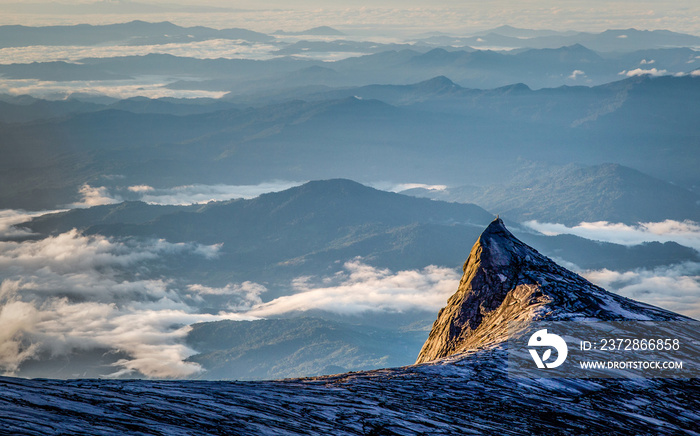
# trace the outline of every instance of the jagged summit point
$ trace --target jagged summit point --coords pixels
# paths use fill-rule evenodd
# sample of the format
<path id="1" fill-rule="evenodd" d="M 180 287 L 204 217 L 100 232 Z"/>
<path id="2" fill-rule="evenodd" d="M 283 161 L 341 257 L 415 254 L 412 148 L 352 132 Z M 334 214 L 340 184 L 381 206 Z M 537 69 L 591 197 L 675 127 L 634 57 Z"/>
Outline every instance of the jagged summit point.
<path id="1" fill-rule="evenodd" d="M 502 219 L 498 216 L 483 232 L 473 246 L 463 268 L 463 274 L 456 293 L 449 298 L 445 307 L 441 309 L 429 335 L 419 354 L 416 364 L 424 363 L 457 354 L 501 345 L 508 339 L 508 325 L 525 327 L 535 320 L 561 321 L 575 319 L 624 320 L 628 319 L 655 320 L 686 319 L 678 314 L 631 300 L 606 291 L 574 273 L 564 268 L 516 238 L 506 227 Z"/>

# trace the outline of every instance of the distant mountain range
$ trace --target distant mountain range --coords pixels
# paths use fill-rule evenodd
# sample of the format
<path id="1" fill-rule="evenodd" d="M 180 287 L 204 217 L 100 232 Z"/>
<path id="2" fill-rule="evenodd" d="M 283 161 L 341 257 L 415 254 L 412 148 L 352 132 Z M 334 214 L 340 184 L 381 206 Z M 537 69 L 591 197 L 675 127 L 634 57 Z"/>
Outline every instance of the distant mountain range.
<path id="1" fill-rule="evenodd" d="M 122 100 L 114 99 L 115 101 L 108 103 L 99 103 L 76 98 L 65 100 L 46 100 L 34 98 L 26 95 L 18 96 L 0 95 L 0 122 L 11 123 L 24 122 L 57 118 L 61 118 L 82 113 L 94 112 L 111 109 L 120 110 L 135 113 L 166 114 L 182 116 L 213 112 L 230 109 L 241 109 L 238 105 L 230 101 L 203 98 L 199 99 L 179 99 L 169 98 L 151 99 L 143 97 L 136 97 Z"/>
<path id="2" fill-rule="evenodd" d="M 376 190 L 351 181 L 340 179 L 310 182 L 301 186 L 247 200 L 242 199 L 194 206 L 159 206 L 133 202 L 79 209 L 38 217 L 23 226 L 42 235 L 54 235 L 76 228 L 87 233 L 119 237 L 153 237 L 175 242 L 196 242 L 209 245 L 224 243 L 219 260 L 206 260 L 208 267 L 203 273 L 201 263 L 172 266 L 167 273 L 191 279 L 202 278 L 215 285 L 244 280 L 265 281 L 274 290 L 268 298 L 285 291 L 288 281 L 299 276 L 331 273 L 345 262 L 360 256 L 372 265 L 398 270 L 421 268 L 430 264 L 455 267 L 454 259 L 459 258 L 465 241 L 475 239 L 480 228 L 494 218 L 493 214 L 473 204 L 447 203 Z M 565 235 L 549 237 L 527 231 L 518 233 L 542 251 L 570 261 L 584 268 L 599 268 L 603 266 L 624 270 L 698 259 L 698 254 L 693 250 L 674 243 L 637 245 L 631 247 L 602 243 Z"/>
<path id="3" fill-rule="evenodd" d="M 458 45 L 474 47 L 513 48 L 556 48 L 567 45 L 581 44 L 593 50 L 605 52 L 617 52 L 659 48 L 678 47 L 695 47 L 700 46 L 700 36 L 679 33 L 663 30 L 612 29 L 599 33 L 575 32 L 534 31 L 526 29 L 519 29 L 508 26 L 503 26 L 498 28 L 468 37 L 435 36 L 418 40 L 422 42 L 445 46 Z"/>
<path id="4" fill-rule="evenodd" d="M 268 282 L 276 289 L 270 296 L 285 291 L 288 281 L 302 275 L 327 273 L 359 255 L 374 265 L 396 269 L 421 268 L 429 264 L 451 265 L 450 258 L 459 252 L 461 244 L 452 242 L 446 246 L 436 241 L 472 239 L 481 226 L 490 221 L 494 215 L 474 205 L 438 202 L 381 191 L 347 180 L 314 181 L 282 192 L 266 194 L 251 200 L 236 200 L 191 207 L 153 206 L 137 202 L 68 211 L 36 218 L 27 227 L 43 234 L 58 234 L 74 228 L 110 236 L 163 238 L 173 242 L 196 241 L 205 245 L 224 243 L 222 257 L 211 261 L 208 271 L 201 271 L 201 265 L 180 265 L 180 272 L 169 272 L 192 279 L 206 274 L 208 280 L 222 285 L 230 281 L 256 280 Z"/>
<path id="5" fill-rule="evenodd" d="M 321 26 L 299 31 L 289 31 L 279 30 L 272 33 L 275 35 L 304 36 L 302 35 L 313 36 L 342 36 L 346 34 L 338 30 L 328 26 Z"/>
<path id="6" fill-rule="evenodd" d="M 363 325 L 354 325 L 334 320 L 302 317 L 298 318 L 261 320 L 245 322 L 233 321 L 224 321 L 192 325 L 193 330 L 187 335 L 187 344 L 200 353 L 188 359 L 201 365 L 207 370 L 201 377 L 208 379 L 234 379 L 243 380 L 284 378 L 345 372 L 384 367 L 408 365 L 415 357 L 417 351 L 429 332 L 423 329 L 407 330 L 403 325 L 399 328 L 384 329 Z M 423 327 L 428 327 L 429 317 L 420 314 L 427 319 Z"/>
<path id="7" fill-rule="evenodd" d="M 597 87 L 566 87 L 534 91 L 521 84 L 490 90 L 463 89 L 443 77 L 409 86 L 384 85 L 311 93 L 307 101 L 295 100 L 242 109 L 218 101 L 208 109 L 177 100 L 153 102 L 159 109 L 149 109 L 146 101 L 121 102 L 98 112 L 93 104 L 82 107 L 74 102 L 50 103 L 57 115 L 88 109 L 65 118 L 0 124 L 2 160 L 0 206 L 30 209 L 52 208 L 77 201 L 79 187 L 86 183 L 97 186 L 110 183 L 101 176 L 112 174 L 123 176 L 122 183 L 168 187 L 197 183 L 251 184 L 274 179 L 300 180 L 347 177 L 368 183 L 384 180 L 447 184 L 453 186 L 506 184 L 524 160 L 559 165 L 575 162 L 591 165 L 614 162 L 690 189 L 698 184 L 699 156 L 695 151 L 700 77 L 636 77 Z M 23 104 L 7 103 L 3 111 L 11 118 L 28 111 Z"/>
<path id="8" fill-rule="evenodd" d="M 132 45 L 144 45 L 174 43 L 192 42 L 210 39 L 218 39 L 245 40 L 255 42 L 269 42 L 275 38 L 264 34 L 244 29 L 227 29 L 219 30 L 199 26 L 193 27 L 182 27 L 169 22 L 151 23 L 140 21 L 133 21 L 126 23 L 103 25 L 85 25 L 30 27 L 17 25 L 10 25 L 0 26 L 0 47 L 21 47 L 39 45 L 53 46 L 66 45 L 88 46 L 109 43 Z"/>
<path id="9" fill-rule="evenodd" d="M 640 222 L 659 222 L 667 219 L 700 221 L 700 197 L 695 193 L 664 181 L 650 177 L 638 171 L 615 164 L 605 164 L 589 167 L 570 165 L 551 171 L 536 169 L 525 171 L 508 184 L 485 187 L 468 186 L 435 190 L 416 188 L 402 192 L 406 194 L 443 200 L 474 203 L 517 221 L 537 220 L 541 222 L 555 222 L 572 226 L 583 222 L 606 221 L 633 225 Z"/>
<path id="10" fill-rule="evenodd" d="M 347 37 L 345 33 L 328 26 L 322 26 L 300 31 L 287 31 L 279 30 L 270 35 L 245 29 L 234 28 L 220 30 L 201 26 L 183 27 L 166 21 L 154 23 L 135 20 L 130 22 L 105 25 L 76 25 L 33 27 L 13 25 L 0 26 L 0 47 L 21 47 L 35 45 L 95 45 L 108 43 L 140 45 L 191 42 L 213 39 L 245 40 L 252 42 L 270 42 L 275 40 L 274 35 L 285 36 L 328 37 Z M 592 50 L 604 52 L 627 52 L 646 49 L 656 49 L 700 46 L 700 36 L 661 30 L 613 29 L 598 33 L 584 32 L 560 32 L 541 30 L 520 29 L 509 26 L 502 26 L 497 28 L 466 37 L 462 36 L 440 35 L 418 38 L 411 42 L 415 45 L 426 46 L 513 49 L 531 48 L 535 49 L 552 48 L 580 44 Z M 146 5 L 134 2 L 119 2 L 118 6 L 103 1 L 74 8 L 73 13 L 85 13 L 92 8 L 98 15 L 97 8 L 138 9 L 139 13 L 148 12 L 152 13 L 165 12 L 168 8 L 181 12 L 187 12 L 187 6 Z M 25 8 L 68 8 L 72 6 L 55 4 L 38 6 L 24 5 Z M 198 12 L 209 10 L 214 11 L 227 9 L 198 6 Z M 7 6 L 15 10 L 23 5 L 15 4 Z"/>
<path id="11" fill-rule="evenodd" d="M 572 30 L 566 31 L 559 31 L 544 29 L 529 29 L 516 27 L 508 25 L 502 25 L 495 28 L 483 31 L 475 32 L 472 36 L 494 34 L 510 37 L 525 39 L 537 37 L 547 36 L 566 35 L 571 36 L 580 33 Z M 448 36 L 446 33 L 441 36 Z"/>
<path id="12" fill-rule="evenodd" d="M 155 53 L 146 55 L 80 59 L 77 63 L 53 62 L 19 63 L 0 66 L 0 73 L 9 78 L 30 78 L 47 81 L 96 80 L 123 80 L 146 75 L 161 75 L 168 78 L 168 88 L 175 89 L 230 91 L 234 97 L 255 92 L 283 91 L 289 88 L 322 85 L 336 87 L 360 86 L 371 84 L 408 84 L 426 80 L 436 76 L 446 76 L 462 86 L 473 88 L 493 88 L 522 82 L 533 88 L 557 87 L 563 85 L 595 86 L 618 80 L 629 75 L 653 74 L 657 75 L 690 74 L 700 66 L 697 50 L 686 47 L 667 47 L 608 54 L 594 51 L 580 44 L 566 45 L 543 49 L 530 49 L 514 52 L 415 46 L 404 44 L 379 44 L 361 41 L 340 40 L 336 41 L 301 41 L 291 44 L 282 44 L 270 54 L 277 56 L 266 60 L 238 59 L 199 59 Z M 314 53 L 347 53 L 355 56 L 333 62 L 314 59 Z"/>
<path id="13" fill-rule="evenodd" d="M 594 86 L 617 80 L 622 76 L 650 73 L 656 75 L 690 73 L 698 68 L 697 48 L 700 44 L 700 37 L 666 31 L 610 30 L 597 34 L 530 31 L 506 27 L 496 29 L 487 35 L 464 37 L 437 36 L 406 42 L 387 43 L 357 39 L 325 26 L 300 32 L 276 33 L 278 37 L 242 29 L 215 29 L 203 27 L 182 27 L 168 22 L 152 23 L 133 21 L 126 23 L 95 26 L 85 25 L 40 27 L 0 26 L 0 47 L 53 46 L 90 46 L 111 44 L 115 46 L 164 45 L 174 46 L 210 40 L 228 40 L 242 47 L 241 59 L 225 59 L 225 55 L 212 55 L 210 59 L 194 59 L 184 54 L 178 57 L 158 53 L 158 48 L 148 55 L 64 60 L 58 57 L 55 62 L 17 63 L 0 66 L 0 74 L 8 78 L 50 81 L 101 80 L 126 80 L 146 75 L 163 75 L 172 90 L 231 91 L 235 95 L 320 85 L 336 87 L 359 86 L 381 83 L 408 84 L 423 81 L 436 76 L 446 76 L 462 86 L 473 88 L 493 88 L 522 82 L 532 88 L 581 85 Z M 266 44 L 252 57 L 260 61 L 245 58 L 250 45 L 260 43 Z M 517 49 L 508 51 L 492 51 L 500 45 Z"/>

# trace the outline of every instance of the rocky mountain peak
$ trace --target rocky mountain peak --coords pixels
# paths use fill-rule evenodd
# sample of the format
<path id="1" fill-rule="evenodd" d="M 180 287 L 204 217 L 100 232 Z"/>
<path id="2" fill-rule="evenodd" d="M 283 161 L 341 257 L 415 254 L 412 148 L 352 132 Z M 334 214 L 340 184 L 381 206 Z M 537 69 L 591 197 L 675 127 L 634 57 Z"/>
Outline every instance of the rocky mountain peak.
<path id="1" fill-rule="evenodd" d="M 519 240 L 507 229 L 501 219 L 497 217 L 484 231 L 474 245 L 463 268 L 464 273 L 456 293 L 449 298 L 447 305 L 440 311 L 427 340 L 421 350 L 416 363 L 422 363 L 464 352 L 496 346 L 507 341 L 509 325 L 525 327 L 534 320 L 556 320 L 585 319 L 618 320 L 632 319 L 643 320 L 684 318 L 679 315 L 610 293 L 572 272 L 562 267 Z"/>
<path id="2" fill-rule="evenodd" d="M 491 222 L 481 235 L 473 247 L 468 259 L 465 263 L 463 269 L 465 273 L 468 269 L 480 266 L 507 266 L 520 261 L 524 259 L 528 261 L 532 260 L 532 255 L 539 256 L 537 251 L 518 240 L 505 226 L 502 219 L 498 218 Z"/>

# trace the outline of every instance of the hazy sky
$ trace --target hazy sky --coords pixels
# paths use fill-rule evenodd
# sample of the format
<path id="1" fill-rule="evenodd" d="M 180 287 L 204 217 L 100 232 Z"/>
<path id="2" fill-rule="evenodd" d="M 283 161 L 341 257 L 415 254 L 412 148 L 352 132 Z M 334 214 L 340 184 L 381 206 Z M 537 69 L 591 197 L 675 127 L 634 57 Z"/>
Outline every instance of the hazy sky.
<path id="1" fill-rule="evenodd" d="M 326 25 L 363 32 L 407 33 L 425 31 L 469 32 L 506 24 L 515 26 L 540 29 L 601 31 L 610 28 L 666 29 L 696 34 L 700 34 L 700 3 L 696 0 L 612 0 L 498 0 L 494 1 L 450 0 L 427 1 L 415 0 L 383 0 L 370 2 L 363 0 L 298 0 L 293 2 L 281 1 L 231 1 L 211 0 L 200 2 L 185 12 L 176 10 L 176 6 L 186 2 L 148 2 L 164 8 L 159 12 L 144 13 L 144 8 L 135 2 L 115 1 L 89 2 L 65 0 L 60 3 L 74 6 L 68 10 L 61 11 L 55 7 L 38 6 L 38 0 L 21 1 L 0 0 L 0 23 L 37 25 L 56 24 L 121 22 L 137 18 L 153 21 L 168 20 L 187 25 L 201 24 L 216 27 L 244 27 L 262 31 L 272 31 L 278 29 L 297 30 L 311 26 Z M 203 6 L 227 7 L 231 12 L 213 12 L 204 10 Z"/>

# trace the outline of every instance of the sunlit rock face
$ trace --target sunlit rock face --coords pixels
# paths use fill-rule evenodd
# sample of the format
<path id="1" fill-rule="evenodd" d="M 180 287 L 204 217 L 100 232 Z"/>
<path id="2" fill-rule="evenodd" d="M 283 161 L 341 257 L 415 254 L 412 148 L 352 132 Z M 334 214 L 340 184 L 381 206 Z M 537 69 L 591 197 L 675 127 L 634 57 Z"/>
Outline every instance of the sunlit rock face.
<path id="1" fill-rule="evenodd" d="M 486 228 L 472 248 L 463 268 L 464 272 L 457 291 L 439 313 L 431 332 L 420 353 L 416 363 L 423 363 L 455 354 L 497 345 L 507 339 L 508 325 L 526 327 L 532 320 L 566 320 L 582 318 L 604 320 L 666 320 L 682 318 L 670 312 L 633 301 L 608 292 L 572 272 L 567 270 L 520 241 L 507 230 L 502 220 L 497 218 Z"/>

